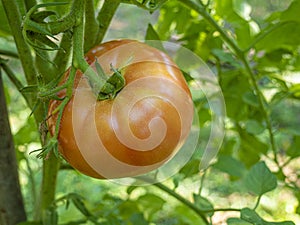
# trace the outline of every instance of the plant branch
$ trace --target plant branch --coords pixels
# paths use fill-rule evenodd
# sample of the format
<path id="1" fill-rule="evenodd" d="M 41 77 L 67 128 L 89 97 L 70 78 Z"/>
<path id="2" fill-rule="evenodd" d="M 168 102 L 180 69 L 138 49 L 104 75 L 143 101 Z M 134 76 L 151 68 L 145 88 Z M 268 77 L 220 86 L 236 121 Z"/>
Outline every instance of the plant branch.
<path id="1" fill-rule="evenodd" d="M 99 23 L 99 28 L 96 43 L 94 44 L 100 44 L 102 41 L 106 32 L 113 17 L 117 9 L 121 2 L 121 0 L 117 0 L 113 1 L 104 1 L 104 3 L 97 17 L 98 25 Z"/>
<path id="2" fill-rule="evenodd" d="M 180 0 L 183 4 L 192 9 L 196 11 L 214 28 L 219 32 L 224 41 L 230 48 L 233 53 L 237 55 L 237 56 L 242 62 L 245 68 L 246 72 L 250 79 L 254 88 L 256 94 L 258 98 L 259 104 L 265 120 L 267 127 L 269 135 L 274 161 L 278 166 L 279 170 L 281 168 L 278 161 L 277 154 L 277 149 L 275 143 L 274 136 L 271 123 L 265 104 L 265 100 L 263 95 L 258 86 L 255 75 L 253 71 L 250 66 L 249 62 L 246 57 L 246 52 L 239 48 L 239 47 L 233 39 L 229 37 L 229 36 L 218 24 L 205 9 L 205 8 L 197 4 L 191 0 Z"/>
<path id="3" fill-rule="evenodd" d="M 248 61 L 244 55 L 241 59 L 245 67 L 247 74 L 249 75 L 252 82 L 252 84 L 254 87 L 254 89 L 258 98 L 259 105 L 267 126 L 267 128 L 269 135 L 271 147 L 273 153 L 273 157 L 274 161 L 277 165 L 280 170 L 281 170 L 281 167 L 278 160 L 277 154 L 277 150 L 275 142 L 274 134 L 273 133 L 271 121 L 267 110 L 265 104 L 266 101 L 265 101 L 264 97 L 259 88 L 257 83 L 255 75 L 252 70 Z"/>
<path id="4" fill-rule="evenodd" d="M 62 18 L 57 21 L 53 21 L 46 23 L 41 23 L 31 20 L 31 16 L 38 8 L 57 5 L 59 3 L 54 3 L 52 4 L 48 3 L 46 4 L 40 4 L 33 7 L 32 7 L 26 15 L 24 21 L 23 29 L 23 33 L 27 31 L 31 31 L 42 34 L 49 35 L 49 36 L 58 34 L 66 31 L 70 29 L 75 26 L 78 21 L 76 21 L 77 16 L 76 14 L 79 9 L 78 9 L 76 4 L 72 5 L 70 13 L 66 16 Z"/>
<path id="5" fill-rule="evenodd" d="M 19 57 L 18 53 L 12 51 L 0 49 L 0 55 L 7 56 L 18 59 Z"/>
<path id="6" fill-rule="evenodd" d="M 60 163 L 60 161 L 52 151 L 48 156 L 43 165 L 43 179 L 42 184 L 41 209 L 42 217 L 44 214 L 55 199 L 56 181 Z M 74 0 L 73 3 L 70 15 L 74 15 L 73 41 L 73 54 L 72 69 L 75 64 L 77 69 L 80 64 L 81 65 L 83 60 L 86 63 L 83 57 L 83 20 L 85 1 L 79 0 Z M 67 89 L 66 98 L 62 101 L 60 109 L 58 113 L 60 118 L 57 119 L 56 136 L 58 135 L 60 121 L 64 107 L 68 102 L 72 93 L 74 77 L 69 78 L 70 83 Z M 70 72 L 75 75 L 74 69 Z"/>
<path id="7" fill-rule="evenodd" d="M 175 198 L 181 202 L 195 212 L 195 213 L 201 217 L 201 219 L 206 223 L 204 224 L 209 224 L 209 222 L 208 222 L 205 214 L 204 211 L 201 210 L 191 202 L 186 199 L 180 195 L 178 194 L 174 191 L 161 183 L 154 183 L 153 185 L 157 187 Z"/>
<path id="8" fill-rule="evenodd" d="M 139 179 L 146 182 L 150 184 L 153 183 L 153 185 L 157 187 L 175 198 L 192 210 L 203 220 L 204 223 L 208 225 L 209 223 L 204 212 L 191 202 L 177 193 L 173 190 L 161 183 L 155 183 L 155 180 L 150 179 L 145 177 L 141 177 L 137 178 Z"/>
<path id="9" fill-rule="evenodd" d="M 17 4 L 16 5 L 16 1 L 6 0 L 2 0 L 2 3 L 7 16 L 9 25 L 15 40 L 19 55 L 26 78 L 27 82 L 29 85 L 36 84 L 36 70 L 35 70 L 33 57 L 31 53 L 31 51 L 29 47 L 26 43 L 22 35 L 21 28 L 22 21 L 21 20 L 22 17 Z"/>
<path id="10" fill-rule="evenodd" d="M 23 84 L 22 83 L 16 76 L 13 72 L 8 66 L 6 63 L 1 61 L 1 57 L 0 60 L 0 68 L 1 66 L 11 81 L 19 91 L 20 90 L 23 88 Z M 27 99 L 25 95 L 22 96 L 26 99 Z"/>
<path id="11" fill-rule="evenodd" d="M 96 43 L 97 36 L 99 31 L 99 26 L 98 22 L 95 17 L 94 0 L 87 0 L 86 4 L 85 15 L 85 21 L 84 46 L 84 51 L 85 53 L 93 47 Z"/>
<path id="12" fill-rule="evenodd" d="M 72 37 L 70 32 L 65 32 L 63 35 L 60 45 L 61 50 L 57 51 L 57 52 L 53 61 L 54 64 L 56 69 L 56 74 L 60 74 L 64 72 L 66 70 L 67 64 L 69 60 L 71 52 L 72 44 Z"/>

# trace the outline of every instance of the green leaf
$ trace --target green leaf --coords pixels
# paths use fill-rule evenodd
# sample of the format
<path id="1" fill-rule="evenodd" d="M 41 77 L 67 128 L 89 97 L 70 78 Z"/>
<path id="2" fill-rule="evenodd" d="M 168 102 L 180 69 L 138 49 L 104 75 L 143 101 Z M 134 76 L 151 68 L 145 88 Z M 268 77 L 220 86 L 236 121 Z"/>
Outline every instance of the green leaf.
<path id="1" fill-rule="evenodd" d="M 278 27 L 270 32 L 255 45 L 256 49 L 259 50 L 271 51 L 277 49 L 283 48 L 290 49 L 294 49 L 295 47 L 300 45 L 300 38 L 299 40 L 300 32 L 300 24 L 299 22 L 289 21 L 291 22 L 286 22 L 276 26 L 278 26 Z M 266 31 L 261 31 L 264 32 Z"/>
<path id="2" fill-rule="evenodd" d="M 281 21 L 295 21 L 300 22 L 299 12 L 300 8 L 300 0 L 294 0 L 290 5 L 287 10 L 286 10 L 282 12 L 280 17 Z"/>
<path id="3" fill-rule="evenodd" d="M 147 194 L 140 196 L 137 201 L 141 209 L 145 214 L 146 218 L 150 219 L 149 220 L 153 217 L 155 213 L 159 212 L 162 208 L 166 201 L 159 197 L 159 196 L 152 194 Z"/>
<path id="4" fill-rule="evenodd" d="M 141 211 L 139 210 L 138 205 L 135 201 L 127 200 L 128 201 L 121 202 L 118 207 L 118 214 L 122 216 L 124 218 L 130 218 L 130 216 Z"/>
<path id="5" fill-rule="evenodd" d="M 240 151 L 239 149 L 238 155 L 241 160 L 247 167 L 251 166 L 259 161 L 260 157 L 261 154 L 265 154 L 268 150 L 268 145 L 261 141 L 256 137 L 254 135 L 250 134 L 245 130 L 241 129 L 239 129 L 240 139 L 241 137 Z"/>
<path id="6" fill-rule="evenodd" d="M 142 213 L 134 213 L 130 218 L 130 222 L 134 225 L 136 224 L 141 225 L 147 225 L 149 224 L 145 219 Z"/>
<path id="7" fill-rule="evenodd" d="M 263 219 L 258 215 L 255 211 L 248 208 L 243 208 L 241 211 L 241 219 L 243 219 L 243 220 L 251 223 L 257 225 L 263 225 L 264 223 Z"/>
<path id="8" fill-rule="evenodd" d="M 206 214 L 209 216 L 213 216 L 214 212 L 213 210 L 214 210 L 213 204 L 207 199 L 199 195 L 195 194 L 193 194 L 193 197 L 195 205 L 201 210 L 206 211 L 206 210 L 212 211 Z"/>
<path id="9" fill-rule="evenodd" d="M 92 215 L 85 205 L 82 199 L 78 197 L 72 197 L 72 201 L 75 206 L 84 216 L 89 217 Z"/>
<path id="10" fill-rule="evenodd" d="M 226 220 L 227 224 L 228 225 L 252 225 L 252 224 L 243 220 L 239 218 L 230 218 Z"/>
<path id="11" fill-rule="evenodd" d="M 246 92 L 250 91 L 250 87 L 249 80 L 240 70 L 236 69 L 232 70 L 224 71 L 220 74 L 220 82 L 225 100 L 226 110 L 227 116 L 235 121 L 244 120 L 248 118 L 248 107 L 244 102 L 242 98 L 243 94 Z"/>
<path id="12" fill-rule="evenodd" d="M 254 165 L 250 170 L 246 176 L 244 182 L 244 184 L 248 190 L 249 191 L 259 196 L 260 196 L 267 192 L 274 190 L 277 186 L 277 181 L 276 177 L 269 169 L 265 163 L 265 162 L 261 161 Z"/>
<path id="13" fill-rule="evenodd" d="M 17 146 L 19 145 L 23 145 L 27 143 L 35 142 L 39 142 L 39 134 L 37 131 L 36 125 L 33 117 L 29 117 L 27 120 L 27 121 L 17 132 L 14 136 L 14 141 Z"/>
<path id="14" fill-rule="evenodd" d="M 219 155 L 218 157 L 218 161 L 212 166 L 234 177 L 243 177 L 246 172 L 246 168 L 244 164 L 240 161 L 236 159 L 231 156 L 227 155 Z"/>
<path id="15" fill-rule="evenodd" d="M 180 171 L 180 173 L 184 175 L 184 178 L 188 177 L 192 177 L 191 176 L 196 174 L 199 173 L 199 168 L 200 160 L 198 159 L 193 159 L 191 160 L 186 164 L 185 165 Z"/>
<path id="16" fill-rule="evenodd" d="M 240 0 L 232 0 L 233 9 L 238 15 L 246 20 L 248 20 L 252 17 L 250 17 L 251 11 L 251 6 L 246 2 L 248 1 Z"/>
<path id="17" fill-rule="evenodd" d="M 254 210 L 247 208 L 243 208 L 241 211 L 241 219 L 250 223 L 254 225 L 295 225 L 292 221 L 276 222 L 270 222 L 266 221 L 259 216 Z"/>
<path id="18" fill-rule="evenodd" d="M 161 41 L 160 43 L 160 39 L 161 40 L 158 34 L 155 30 L 153 26 L 149 22 L 148 27 L 146 33 L 145 40 L 146 38 L 146 42 L 145 43 L 155 48 L 165 52 L 165 50 Z"/>
<path id="19" fill-rule="evenodd" d="M 242 129 L 238 129 L 241 138 L 240 151 L 239 149 L 238 155 L 242 162 L 248 167 L 249 167 L 258 162 L 261 154 L 265 154 L 268 150 L 268 145 L 258 139 L 258 138 Z"/>
<path id="20" fill-rule="evenodd" d="M 181 205 L 177 205 L 172 212 L 172 216 L 176 218 L 178 221 L 179 222 L 175 224 L 177 225 L 198 225 L 204 225 L 207 223 L 204 223 L 202 219 L 196 214 L 194 212 L 184 205 L 180 204 Z"/>
<path id="21" fill-rule="evenodd" d="M 245 2 L 246 1 L 236 0 L 217 0 L 216 2 L 216 6 L 215 8 L 218 15 L 222 18 L 229 22 L 231 27 L 232 27 L 236 35 L 236 40 L 238 44 L 241 48 L 247 48 L 252 41 L 254 36 L 255 32 L 252 26 L 250 26 L 250 18 L 249 15 L 250 15 L 249 8 Z M 251 22 L 254 23 L 252 20 Z"/>
<path id="22" fill-rule="evenodd" d="M 258 98 L 253 92 L 247 92 L 243 94 L 243 101 L 249 105 L 255 107 L 259 107 L 259 103 Z"/>
<path id="23" fill-rule="evenodd" d="M 16 224 L 19 225 L 44 225 L 40 222 L 32 221 L 25 221 L 27 222 L 23 222 Z"/>
<path id="24" fill-rule="evenodd" d="M 233 66 L 235 67 L 239 67 L 240 69 L 241 65 L 237 62 L 239 61 L 237 59 L 233 57 L 233 55 L 228 52 L 226 52 L 222 49 L 213 49 L 212 52 L 215 56 L 219 58 L 219 60 L 223 63 L 228 63 Z"/>
<path id="25" fill-rule="evenodd" d="M 189 26 L 189 20 L 190 22 L 192 17 L 191 12 L 191 10 L 185 7 L 181 7 L 176 1 L 167 1 L 167 3 L 163 5 L 163 6 L 160 11 L 160 14 L 157 29 L 156 29 L 158 33 L 162 40 L 166 40 L 169 39 L 169 38 L 172 33 L 183 34 Z"/>
<path id="26" fill-rule="evenodd" d="M 298 203 L 298 205 L 296 209 L 296 212 L 299 216 L 300 214 L 300 193 L 299 192 L 295 194 L 297 195 L 295 195 L 297 199 Z"/>
<path id="27" fill-rule="evenodd" d="M 11 32 L 4 9 L 3 4 L 2 6 L 2 1 L 0 1 L 0 37 L 6 37 L 12 34 L 11 33 Z"/>
<path id="28" fill-rule="evenodd" d="M 294 135 L 293 140 L 290 146 L 287 150 L 287 155 L 293 157 L 291 158 L 295 158 L 300 156 L 300 136 L 295 136 Z"/>
<path id="29" fill-rule="evenodd" d="M 127 194 L 129 195 L 137 188 L 139 187 L 137 186 L 129 186 L 126 190 Z"/>
<path id="30" fill-rule="evenodd" d="M 252 119 L 248 120 L 247 119 L 245 126 L 246 131 L 251 134 L 258 135 L 256 134 L 261 134 L 265 129 L 265 128 L 262 124 L 255 120 L 250 120 Z"/>
<path id="31" fill-rule="evenodd" d="M 153 26 L 151 26 L 153 25 L 149 23 L 147 29 L 145 39 L 148 40 L 160 40 L 160 38 L 158 34 L 155 30 Z"/>

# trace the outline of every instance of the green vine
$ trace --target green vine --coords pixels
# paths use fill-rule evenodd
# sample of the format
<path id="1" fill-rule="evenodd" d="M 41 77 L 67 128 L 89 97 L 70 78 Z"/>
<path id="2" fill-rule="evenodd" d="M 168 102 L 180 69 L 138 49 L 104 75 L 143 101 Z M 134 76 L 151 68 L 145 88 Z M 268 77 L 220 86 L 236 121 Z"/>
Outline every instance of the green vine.
<path id="1" fill-rule="evenodd" d="M 256 77 L 253 71 L 250 66 L 249 62 L 246 56 L 246 51 L 241 49 L 232 38 L 228 36 L 228 35 L 216 21 L 212 17 L 205 9 L 202 5 L 197 4 L 191 0 L 179 0 L 189 8 L 193 9 L 201 15 L 213 28 L 219 32 L 224 41 L 229 47 L 234 54 L 240 59 L 244 66 L 246 73 L 249 77 L 253 86 L 256 95 L 258 99 L 259 105 L 264 117 L 265 122 L 266 122 L 270 140 L 272 152 L 273 152 L 273 158 L 279 169 L 282 170 L 281 166 L 279 163 L 277 155 L 277 148 L 275 142 L 272 126 L 266 105 L 266 101 L 257 83 Z M 248 52 L 251 49 L 247 48 Z"/>

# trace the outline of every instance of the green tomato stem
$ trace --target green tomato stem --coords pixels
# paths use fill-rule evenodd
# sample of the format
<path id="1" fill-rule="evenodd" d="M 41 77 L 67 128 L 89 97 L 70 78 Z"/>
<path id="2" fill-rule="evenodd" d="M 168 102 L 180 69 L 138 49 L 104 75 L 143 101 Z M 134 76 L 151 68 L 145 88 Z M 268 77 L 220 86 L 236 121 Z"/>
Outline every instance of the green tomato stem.
<path id="1" fill-rule="evenodd" d="M 282 171 L 282 168 L 278 160 L 277 153 L 277 148 L 275 142 L 271 121 L 266 107 L 266 101 L 257 83 L 256 77 L 253 71 L 250 66 L 250 64 L 246 56 L 247 52 L 246 52 L 239 47 L 233 39 L 228 36 L 228 35 L 219 25 L 205 9 L 203 6 L 197 4 L 191 0 L 179 0 L 189 8 L 193 9 L 197 12 L 214 28 L 219 32 L 224 41 L 229 47 L 234 54 L 240 59 L 243 64 L 245 68 L 246 74 L 248 75 L 256 94 L 258 98 L 259 105 L 262 113 L 263 113 L 264 119 L 267 125 L 267 130 L 268 130 L 271 147 L 273 154 L 273 158 L 278 167 L 278 169 Z M 251 49 L 245 48 L 249 51 Z"/>
<path id="2" fill-rule="evenodd" d="M 0 49 L 0 55 L 9 56 L 10 57 L 17 58 L 18 60 L 19 56 L 17 53 L 16 53 L 12 51 Z"/>
<path id="3" fill-rule="evenodd" d="M 99 28 L 99 26 L 98 22 L 95 17 L 95 11 L 94 4 L 94 0 L 87 0 L 86 4 L 85 13 L 85 22 L 84 41 L 85 39 L 84 46 L 84 51 L 85 53 L 95 45 Z"/>
<path id="4" fill-rule="evenodd" d="M 20 31 L 21 26 L 22 22 L 21 19 L 22 17 L 17 4 L 16 1 L 8 0 L 2 0 L 2 2 L 8 21 L 10 28 L 15 40 L 19 55 L 28 85 L 36 84 L 36 74 L 37 74 L 35 69 L 33 57 L 31 53 L 31 51 L 29 47 L 26 43 Z"/>
<path id="5" fill-rule="evenodd" d="M 99 28 L 95 45 L 101 43 L 107 30 L 112 19 L 115 14 L 115 13 L 121 2 L 121 0 L 116 0 L 114 1 L 104 1 L 103 5 L 98 15 L 97 19 L 99 26 Z"/>
<path id="6" fill-rule="evenodd" d="M 156 183 L 155 180 L 153 180 L 149 178 L 143 177 L 141 177 L 137 178 L 148 183 L 153 183 L 153 185 L 172 196 L 178 200 L 192 210 L 201 218 L 206 225 L 209 225 L 209 221 L 208 221 L 206 216 L 205 213 L 194 204 L 173 190 L 161 183 Z"/>

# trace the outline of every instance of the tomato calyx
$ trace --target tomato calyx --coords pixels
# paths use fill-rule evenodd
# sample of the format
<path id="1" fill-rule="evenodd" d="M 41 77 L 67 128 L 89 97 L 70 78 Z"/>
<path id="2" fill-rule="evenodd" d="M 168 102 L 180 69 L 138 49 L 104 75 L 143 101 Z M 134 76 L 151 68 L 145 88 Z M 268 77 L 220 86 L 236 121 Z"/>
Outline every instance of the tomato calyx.
<path id="1" fill-rule="evenodd" d="M 96 71 L 100 78 L 105 80 L 105 81 L 104 85 L 100 88 L 100 90 L 97 95 L 97 99 L 98 101 L 107 100 L 111 100 L 115 98 L 116 96 L 122 89 L 125 85 L 125 79 L 121 72 L 111 64 L 110 65 L 111 69 L 114 73 L 112 75 L 108 77 L 103 70 L 101 66 L 97 60 L 95 62 Z"/>

